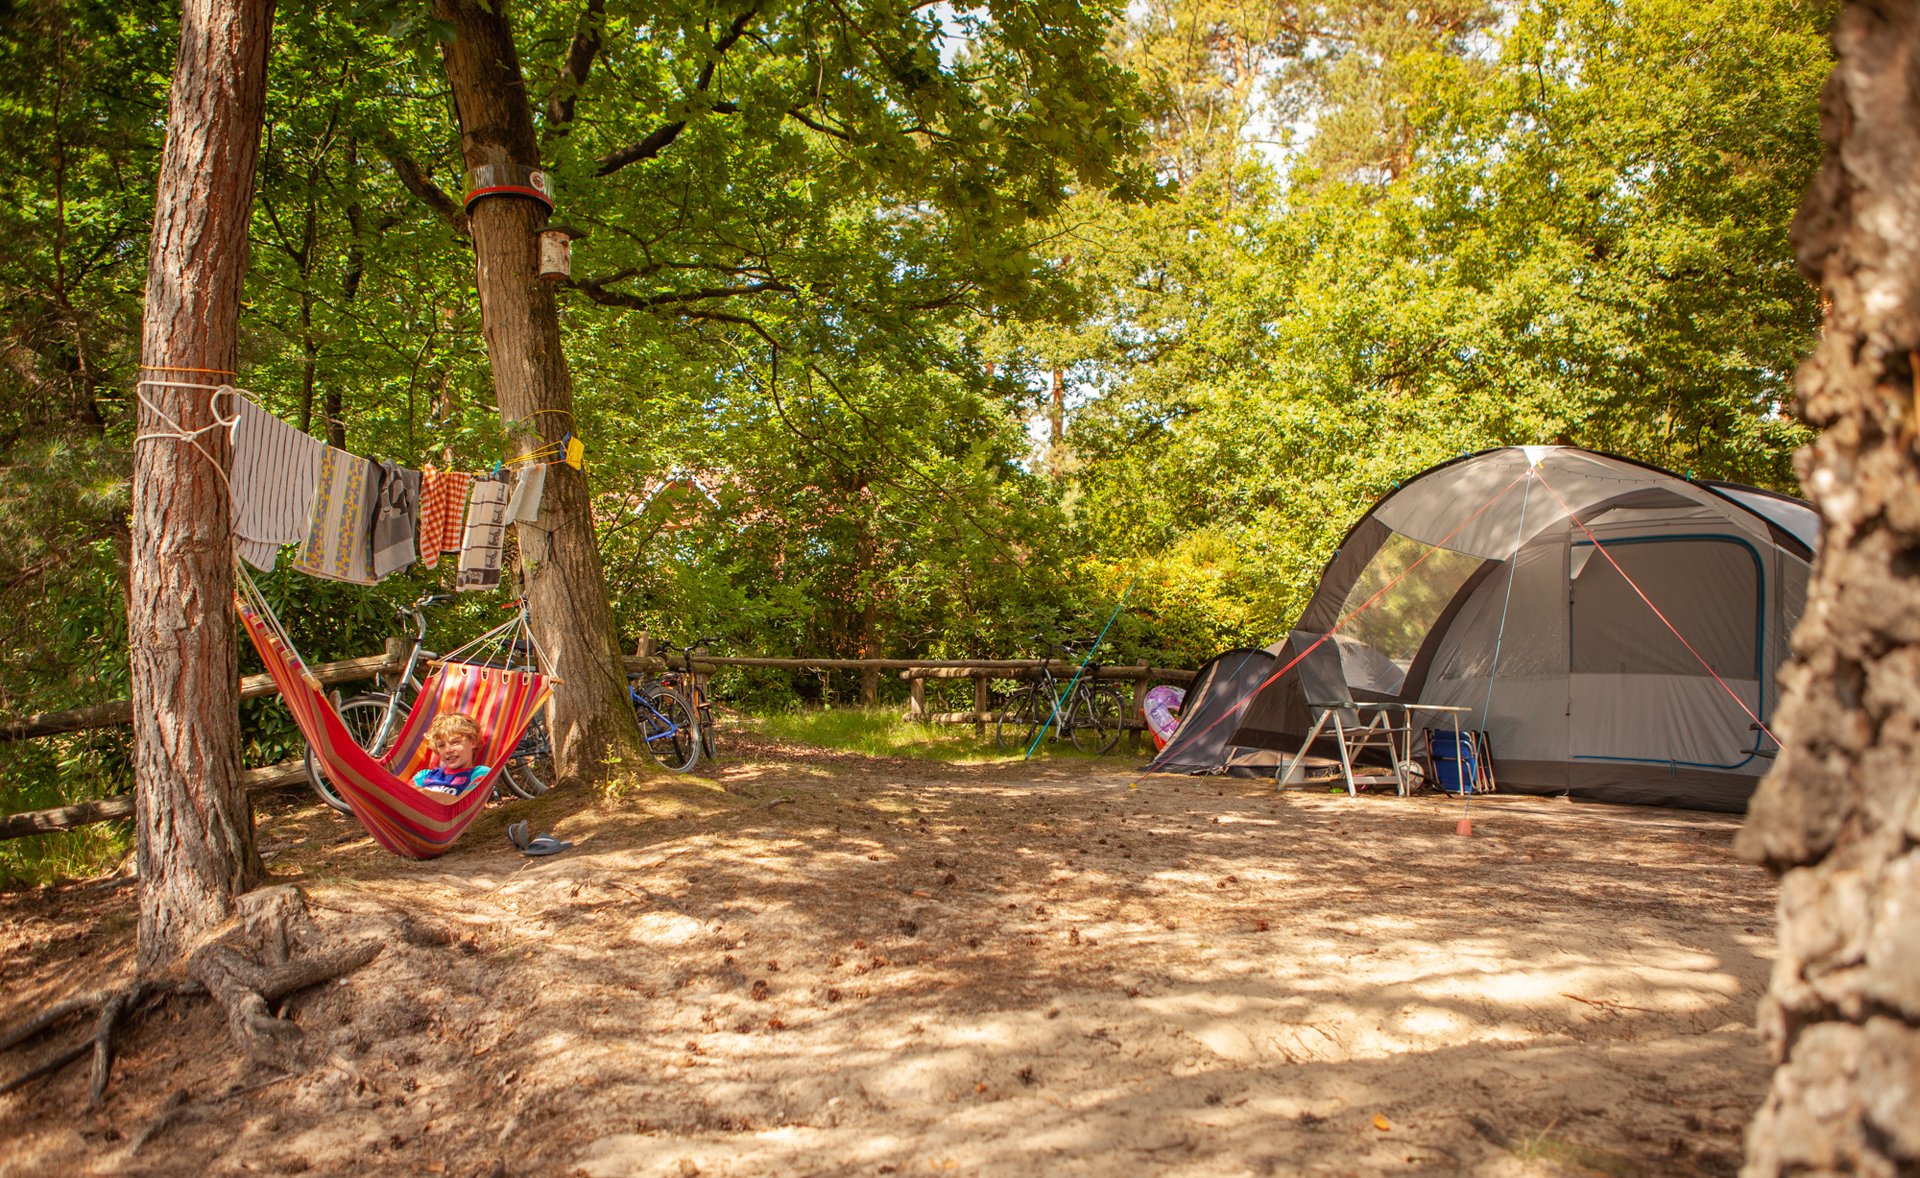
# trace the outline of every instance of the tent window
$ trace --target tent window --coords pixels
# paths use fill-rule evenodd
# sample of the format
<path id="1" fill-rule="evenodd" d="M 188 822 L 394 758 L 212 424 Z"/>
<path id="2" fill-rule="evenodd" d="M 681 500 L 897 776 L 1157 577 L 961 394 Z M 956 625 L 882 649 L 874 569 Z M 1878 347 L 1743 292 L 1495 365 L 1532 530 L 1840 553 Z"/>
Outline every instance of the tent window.
<path id="1" fill-rule="evenodd" d="M 1340 617 L 1345 617 L 1387 586 L 1392 586 L 1342 628 L 1341 655 L 1349 683 L 1364 684 L 1391 693 L 1400 691 L 1407 671 L 1435 622 L 1459 589 L 1483 562 L 1479 557 L 1430 546 L 1396 533 L 1388 537 L 1361 573 L 1341 606 Z M 1383 685 L 1391 674 L 1392 687 Z"/>
<path id="2" fill-rule="evenodd" d="M 1760 677 L 1763 625 L 1760 558 L 1748 544 L 1732 537 L 1692 537 L 1604 540 L 1607 551 L 1702 658 L 1724 679 L 1754 679 Z M 1705 676 L 1707 672 L 1649 608 L 1611 563 L 1584 541 L 1575 545 L 1572 556 L 1571 670 L 1575 673 Z"/>

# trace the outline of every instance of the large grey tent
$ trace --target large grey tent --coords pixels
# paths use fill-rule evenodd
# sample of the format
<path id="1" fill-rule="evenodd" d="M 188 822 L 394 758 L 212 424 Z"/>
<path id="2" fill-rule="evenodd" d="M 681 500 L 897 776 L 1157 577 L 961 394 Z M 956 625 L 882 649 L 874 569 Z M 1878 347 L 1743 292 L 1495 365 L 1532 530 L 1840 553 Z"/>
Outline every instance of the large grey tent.
<path id="1" fill-rule="evenodd" d="M 1309 703 L 1335 698 L 1466 707 L 1463 726 L 1488 732 L 1502 790 L 1740 811 L 1766 768 L 1772 743 L 1758 726 L 1770 713 L 1791 629 L 1804 604 L 1819 521 L 1807 503 L 1751 488 L 1695 481 L 1634 461 L 1569 447 L 1523 447 L 1484 451 L 1428 470 L 1384 498 L 1349 531 L 1292 632 L 1268 648 L 1275 665 L 1224 724 L 1222 770 L 1256 750 L 1293 752 L 1313 725 Z M 1168 749 L 1199 735 L 1185 722 Z"/>

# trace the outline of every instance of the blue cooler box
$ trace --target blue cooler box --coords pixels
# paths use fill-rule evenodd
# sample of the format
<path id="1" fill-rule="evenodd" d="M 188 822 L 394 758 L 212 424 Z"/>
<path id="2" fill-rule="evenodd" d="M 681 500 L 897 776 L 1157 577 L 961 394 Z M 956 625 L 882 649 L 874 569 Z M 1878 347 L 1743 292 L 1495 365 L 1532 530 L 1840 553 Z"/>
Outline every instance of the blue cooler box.
<path id="1" fill-rule="evenodd" d="M 1477 782 L 1477 763 L 1474 734 L 1470 732 L 1429 730 L 1427 734 L 1430 760 L 1434 771 L 1434 784 L 1442 791 L 1450 794 L 1473 793 Z"/>

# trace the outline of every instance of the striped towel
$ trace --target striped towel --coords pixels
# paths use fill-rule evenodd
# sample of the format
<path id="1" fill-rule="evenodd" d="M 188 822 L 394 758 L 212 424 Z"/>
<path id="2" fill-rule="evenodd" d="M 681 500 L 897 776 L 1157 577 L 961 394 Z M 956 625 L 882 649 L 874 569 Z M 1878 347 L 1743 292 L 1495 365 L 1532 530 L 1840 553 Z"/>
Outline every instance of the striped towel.
<path id="1" fill-rule="evenodd" d="M 311 524 L 304 543 L 294 562 L 295 568 L 310 575 L 362 584 L 373 584 L 376 580 L 372 570 L 370 536 L 378 484 L 378 468 L 368 460 L 328 445 L 321 458 L 319 477 L 314 496 Z"/>
<path id="2" fill-rule="evenodd" d="M 237 550 L 252 566 L 271 572 L 281 546 L 307 540 L 325 444 L 266 411 L 245 396 L 236 396 L 240 408 L 233 437 L 234 453 L 230 479 L 233 522 Z"/>

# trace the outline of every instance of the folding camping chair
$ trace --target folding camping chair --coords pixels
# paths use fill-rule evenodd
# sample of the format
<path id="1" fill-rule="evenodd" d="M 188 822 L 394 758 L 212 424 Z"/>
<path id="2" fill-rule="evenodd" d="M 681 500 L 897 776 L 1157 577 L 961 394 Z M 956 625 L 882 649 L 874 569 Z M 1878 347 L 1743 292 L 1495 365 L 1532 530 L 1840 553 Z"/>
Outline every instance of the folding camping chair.
<path id="1" fill-rule="evenodd" d="M 1410 791 L 1402 763 L 1403 728 L 1407 716 L 1405 705 L 1394 702 L 1368 703 L 1354 701 L 1341 669 L 1339 652 L 1331 643 L 1299 661 L 1298 670 L 1315 721 L 1295 755 L 1281 764 L 1276 776 L 1277 784 L 1287 784 L 1295 767 L 1303 761 L 1314 742 L 1331 725 L 1344 779 L 1350 796 L 1358 795 L 1360 785 L 1353 768 L 1354 759 L 1368 748 L 1380 748 L 1387 752 L 1397 793 L 1403 796 Z M 1375 778 L 1364 774 L 1370 784 Z"/>
<path id="2" fill-rule="evenodd" d="M 1490 742 L 1485 732 L 1455 728 L 1447 729 L 1431 727 L 1424 730 L 1428 759 L 1429 783 L 1440 791 L 1457 796 L 1461 794 L 1482 794 L 1496 792 L 1497 786 L 1493 771 Z M 1448 708 L 1444 711 L 1466 711 Z"/>

